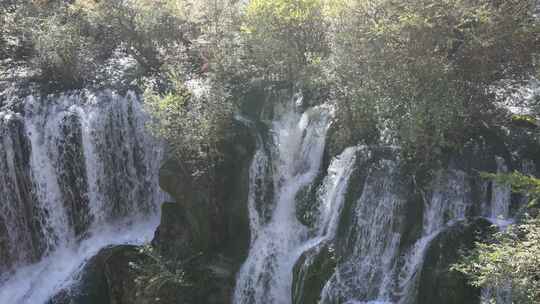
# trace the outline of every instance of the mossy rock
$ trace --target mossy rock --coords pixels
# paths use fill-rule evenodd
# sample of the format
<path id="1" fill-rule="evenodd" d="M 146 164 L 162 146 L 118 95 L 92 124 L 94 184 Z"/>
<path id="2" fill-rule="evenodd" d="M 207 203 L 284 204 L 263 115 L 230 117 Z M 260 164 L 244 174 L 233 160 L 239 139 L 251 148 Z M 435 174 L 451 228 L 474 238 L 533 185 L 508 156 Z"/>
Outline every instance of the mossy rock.
<path id="1" fill-rule="evenodd" d="M 185 208 L 178 204 L 168 202 L 162 204 L 161 211 L 161 217 L 160 224 L 156 230 L 152 244 L 164 258 L 171 260 L 180 260 L 194 255 L 197 248 L 193 243 L 195 239 L 196 235 L 191 227 L 196 224 L 190 224 L 190 222 L 195 220 L 186 213 Z"/>
<path id="2" fill-rule="evenodd" d="M 160 168 L 159 173 L 159 184 L 161 188 L 168 193 L 179 203 L 189 203 L 191 200 L 192 185 L 191 187 L 192 178 L 186 168 L 185 168 L 174 159 L 167 159 Z"/>
<path id="3" fill-rule="evenodd" d="M 10 243 L 8 232 L 8 228 L 2 218 L 0 218 L 0 273 L 7 273 L 8 271 L 8 267 L 10 264 L 10 257 L 8 251 L 8 250 Z"/>
<path id="4" fill-rule="evenodd" d="M 407 194 L 407 199 L 406 204 L 404 208 L 404 220 L 401 228 L 402 234 L 400 244 L 400 251 L 403 252 L 406 248 L 410 248 L 422 235 L 423 225 L 424 201 L 420 192 L 418 191 L 412 191 Z M 413 189 L 415 187 L 411 181 L 409 186 Z"/>
<path id="5" fill-rule="evenodd" d="M 125 245 L 114 247 L 108 255 L 105 262 L 104 273 L 109 290 L 110 300 L 109 304 L 134 304 L 145 303 L 146 301 L 139 296 L 137 290 L 136 281 L 138 274 L 132 266 L 134 263 L 138 264 L 143 263 L 144 256 L 139 251 L 138 247 Z"/>
<path id="6" fill-rule="evenodd" d="M 426 253 L 423 267 L 421 271 L 419 280 L 417 304 L 430 304 L 434 303 L 443 304 L 480 304 L 480 290 L 469 285 L 466 276 L 458 272 L 451 270 L 451 266 L 459 261 L 460 257 L 468 250 L 472 248 L 475 242 L 485 238 L 492 232 L 492 226 L 490 222 L 484 219 L 477 219 L 472 222 L 465 222 L 459 223 L 437 236 L 431 243 Z"/>
<path id="7" fill-rule="evenodd" d="M 233 295 L 236 278 L 237 262 L 222 255 L 216 255 L 210 257 L 206 256 L 201 258 L 186 266 L 186 278 L 189 284 L 185 289 L 185 293 L 189 293 L 193 303 L 218 304 L 226 304 L 230 303 Z"/>
<path id="8" fill-rule="evenodd" d="M 162 221 L 158 232 L 159 238 L 154 241 L 168 258 L 172 258 L 174 251 L 165 248 L 183 248 L 180 252 L 191 251 L 197 253 L 201 252 L 205 254 L 218 252 L 233 256 L 241 263 L 247 254 L 250 239 L 248 205 L 249 166 L 255 149 L 255 138 L 252 130 L 239 123 L 234 123 L 230 132 L 230 137 L 222 146 L 223 158 L 214 169 L 213 174 L 209 172 L 196 178 L 191 174 L 189 168 L 174 159 L 168 159 L 160 169 L 160 187 L 170 194 L 175 201 L 176 205 L 167 203 L 163 206 Z"/>
<path id="9" fill-rule="evenodd" d="M 322 244 L 304 253 L 299 259 L 295 265 L 293 271 L 292 304 L 315 304 L 319 302 L 321 294 L 323 288 L 334 272 L 337 265 L 337 260 L 334 248 L 331 244 Z"/>

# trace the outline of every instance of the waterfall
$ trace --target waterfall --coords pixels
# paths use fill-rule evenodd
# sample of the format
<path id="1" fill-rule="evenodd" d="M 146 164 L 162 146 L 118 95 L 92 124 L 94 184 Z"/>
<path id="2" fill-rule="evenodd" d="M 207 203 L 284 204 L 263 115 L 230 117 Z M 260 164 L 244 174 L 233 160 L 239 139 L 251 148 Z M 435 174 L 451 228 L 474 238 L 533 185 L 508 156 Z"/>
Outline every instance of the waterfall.
<path id="1" fill-rule="evenodd" d="M 492 183 L 492 197 L 490 209 L 487 213 L 490 220 L 495 224 L 500 227 L 504 227 L 511 223 L 510 210 L 511 186 L 497 183 Z M 497 156 L 495 158 L 497 166 L 497 173 L 508 173 L 508 169 L 505 163 L 504 158 Z"/>
<path id="2" fill-rule="evenodd" d="M 343 209 L 344 199 L 349 184 L 349 180 L 354 169 L 354 165 L 357 160 L 357 154 L 364 156 L 369 157 L 370 153 L 365 147 L 348 147 L 341 154 L 337 156 L 332 160 L 328 169 L 327 174 L 321 186 L 318 190 L 319 211 L 319 215 L 317 223 L 318 230 L 315 239 L 319 239 L 317 244 L 325 240 L 330 240 L 336 237 L 338 227 L 341 213 Z"/>
<path id="3" fill-rule="evenodd" d="M 295 213 L 296 196 L 304 188 L 309 186 L 319 173 L 324 149 L 326 133 L 330 122 L 330 110 L 323 106 L 311 108 L 301 114 L 298 108 L 301 100 L 284 104 L 277 112 L 276 119 L 271 123 L 269 142 L 260 142 L 250 172 L 251 185 L 249 206 L 252 237 L 249 255 L 239 274 L 234 299 L 234 303 L 251 304 L 262 303 L 269 304 L 274 303 L 279 304 L 290 303 L 290 292 L 292 284 L 292 271 L 294 264 L 302 252 L 301 247 L 308 238 L 308 229 L 299 222 Z M 270 186 L 272 190 L 272 195 L 261 195 L 269 193 L 265 186 Z M 258 181 L 271 180 L 270 185 Z M 266 176 L 270 171 L 273 176 Z"/>
<path id="4" fill-rule="evenodd" d="M 22 102 L 24 109 L 19 113 L 6 109 L 0 112 L 0 245 L 0 303 L 44 303 L 60 289 L 69 287 L 86 260 L 90 258 L 102 248 L 110 244 L 139 243 L 150 239 L 158 221 L 157 210 L 165 195 L 159 190 L 157 175 L 163 152 L 160 143 L 146 132 L 145 123 L 147 119 L 140 101 L 135 94 L 129 93 L 123 96 L 107 91 L 96 94 L 80 93 L 42 98 L 28 97 Z"/>
<path id="5" fill-rule="evenodd" d="M 407 252 L 402 257 L 403 262 L 399 274 L 398 279 L 397 292 L 400 304 L 414 303 L 416 296 L 418 275 L 422 267 L 426 252 L 432 240 L 447 228 L 459 221 L 465 220 L 467 209 L 472 205 L 471 196 L 471 190 L 467 182 L 466 173 L 458 170 L 445 170 L 437 172 L 431 187 L 432 191 L 429 199 L 424 198 L 424 206 L 422 232 L 421 236 Z"/>
<path id="6" fill-rule="evenodd" d="M 394 271 L 399 251 L 400 237 L 398 232 L 403 218 L 399 215 L 406 200 L 401 195 L 398 170 L 396 162 L 388 160 L 382 160 L 379 167 L 371 169 L 367 176 L 361 197 L 354 204 L 352 212 L 352 221 L 345 238 L 347 243 L 344 247 L 351 248 L 340 263 L 322 291 L 322 303 L 330 303 L 337 299 L 349 303 L 363 303 L 357 301 L 377 300 L 383 303 L 387 298 L 386 292 L 391 288 L 391 278 Z M 351 187 L 356 187 L 361 185 L 350 184 Z"/>
<path id="7" fill-rule="evenodd" d="M 502 222 L 510 217 L 510 189 L 503 185 L 471 182 L 475 179 L 455 164 L 434 173 L 432 180 L 424 189 L 419 189 L 418 207 L 411 202 L 411 180 L 401 169 L 398 147 L 351 146 L 331 160 L 326 171 L 321 166 L 326 134 L 331 118 L 331 111 L 325 106 L 314 107 L 300 113 L 297 101 L 284 105 L 280 104 L 266 134 L 259 134 L 257 150 L 250 168 L 249 205 L 251 240 L 249 254 L 238 274 L 233 304 L 267 303 L 286 304 L 294 300 L 302 303 L 302 292 L 314 292 L 302 280 L 309 280 L 310 270 L 325 247 L 337 257 L 335 266 L 324 280 L 320 292 L 320 303 L 371 304 L 417 304 L 420 284 L 426 256 L 439 236 L 457 225 L 468 225 L 468 220 L 479 216 L 494 220 L 495 216 Z M 307 199 L 314 221 L 307 224 L 301 221 L 303 211 L 297 205 Z M 494 157 L 498 172 L 508 172 L 503 158 Z M 407 214 L 407 208 L 418 208 L 419 217 L 414 218 Z M 412 236 L 408 230 L 410 225 L 419 225 Z M 481 207 L 475 209 L 475 201 Z"/>
<path id="8" fill-rule="evenodd" d="M 496 226 L 501 230 L 506 229 L 508 225 L 514 223 L 510 213 L 511 195 L 511 186 L 506 184 L 501 184 L 492 182 L 491 201 L 487 204 L 483 204 L 483 215 Z M 481 296 L 482 300 L 481 303 L 489 303 L 494 298 L 496 299 L 496 303 L 504 304 L 508 304 L 512 303 L 511 294 L 511 285 L 509 281 L 506 284 L 506 288 L 493 288 L 489 287 L 483 288 Z M 504 158 L 497 156 L 495 158 L 497 173 L 508 173 L 508 168 L 504 159 Z M 524 160 L 523 163 L 523 167 L 521 171 L 525 174 L 533 174 L 532 164 Z M 524 196 L 521 202 L 525 206 L 529 200 Z"/>

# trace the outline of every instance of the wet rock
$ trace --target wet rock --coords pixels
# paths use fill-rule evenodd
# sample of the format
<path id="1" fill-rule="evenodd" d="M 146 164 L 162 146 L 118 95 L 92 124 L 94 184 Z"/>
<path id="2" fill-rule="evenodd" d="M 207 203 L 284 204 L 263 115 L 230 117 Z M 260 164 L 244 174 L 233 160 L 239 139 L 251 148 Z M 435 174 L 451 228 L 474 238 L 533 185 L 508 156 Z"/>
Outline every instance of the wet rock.
<path id="1" fill-rule="evenodd" d="M 172 303 L 179 304 L 196 302 L 185 302 L 181 292 L 181 288 L 173 281 L 166 281 L 158 285 L 153 285 L 145 279 L 146 272 L 154 265 L 151 257 L 142 252 L 140 247 L 128 245 L 121 245 L 103 249 L 85 265 L 76 284 L 70 288 L 62 290 L 49 300 L 48 304 L 137 304 Z"/>
<path id="2" fill-rule="evenodd" d="M 233 136 L 223 147 L 224 160 L 219 165 L 214 173 L 195 177 L 186 164 L 182 164 L 172 159 L 167 160 L 160 170 L 160 186 L 174 198 L 176 206 L 172 203 L 164 205 L 162 221 L 157 233 L 154 242 L 166 257 L 171 258 L 171 253 L 182 253 L 181 256 L 188 256 L 190 252 L 209 254 L 223 254 L 238 263 L 246 256 L 249 245 L 249 218 L 247 206 L 249 168 L 255 145 L 253 135 L 249 129 L 239 123 L 233 127 Z"/>
<path id="3" fill-rule="evenodd" d="M 231 297 L 234 285 L 234 263 L 220 256 L 213 257 L 212 259 L 196 256 L 178 263 L 171 263 L 165 259 L 149 256 L 137 246 L 117 246 L 106 259 L 104 272 L 108 286 L 108 292 L 110 299 L 108 303 L 113 304 L 195 304 L 219 304 L 228 303 Z"/>
<path id="4" fill-rule="evenodd" d="M 8 252 L 9 244 L 8 233 L 7 228 L 2 218 L 0 218 L 0 273 L 4 273 L 3 269 L 7 268 L 7 264 L 8 266 L 10 262 L 10 256 Z"/>
<path id="5" fill-rule="evenodd" d="M 304 253 L 299 259 L 295 265 L 293 271 L 292 304 L 315 304 L 319 303 L 323 287 L 334 272 L 337 265 L 337 258 L 333 247 L 329 244 L 322 244 Z"/>
<path id="6" fill-rule="evenodd" d="M 139 251 L 138 247 L 134 246 L 117 246 L 108 256 L 104 265 L 104 274 L 108 288 L 108 292 L 110 296 L 109 303 L 112 304 L 133 304 L 146 303 L 147 299 L 142 297 L 143 291 L 135 284 L 139 274 L 134 267 L 135 264 L 144 263 L 145 257 Z"/>
<path id="7" fill-rule="evenodd" d="M 186 213 L 186 209 L 177 203 L 169 203 L 171 202 L 162 204 L 161 220 L 160 224 L 156 231 L 152 243 L 155 248 L 159 251 L 161 255 L 168 259 L 175 260 L 180 260 L 188 258 L 194 255 L 196 249 L 193 243 L 195 234 L 192 228 L 196 224 L 189 224 L 193 219 Z"/>
<path id="8" fill-rule="evenodd" d="M 192 303 L 212 303 L 219 304 L 230 303 L 234 289 L 235 275 L 247 254 L 250 240 L 248 206 L 249 168 L 255 147 L 253 131 L 238 122 L 231 131 L 232 137 L 223 146 L 224 158 L 212 175 L 193 176 L 189 167 L 172 159 L 165 162 L 160 171 L 160 186 L 174 198 L 175 203 L 165 203 L 162 208 L 162 218 L 152 243 L 165 260 L 183 263 L 187 280 L 192 284 L 190 288 L 183 288 L 184 301 L 195 301 Z"/>
<path id="9" fill-rule="evenodd" d="M 471 249 L 475 242 L 485 238 L 492 230 L 491 223 L 483 219 L 477 219 L 469 223 L 465 222 L 459 223 L 447 230 L 443 232 L 434 239 L 427 250 L 419 282 L 417 304 L 430 304 L 434 303 L 443 304 L 476 304 L 480 303 L 480 290 L 467 284 L 466 276 L 458 272 L 450 270 L 451 266 L 458 261 L 462 254 L 467 250 Z"/>

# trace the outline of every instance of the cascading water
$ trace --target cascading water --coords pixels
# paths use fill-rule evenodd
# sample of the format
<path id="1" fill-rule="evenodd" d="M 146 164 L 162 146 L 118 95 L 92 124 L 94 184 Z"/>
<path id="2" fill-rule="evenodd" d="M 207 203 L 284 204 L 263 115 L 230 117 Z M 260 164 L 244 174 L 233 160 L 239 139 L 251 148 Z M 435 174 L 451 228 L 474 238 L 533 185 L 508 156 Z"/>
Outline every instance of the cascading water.
<path id="1" fill-rule="evenodd" d="M 164 199 L 164 195 L 159 189 L 157 176 L 162 156 L 161 144 L 145 132 L 146 116 L 136 95 L 129 92 L 125 97 L 109 92 L 98 94 L 78 94 L 46 98 L 29 97 L 23 102 L 25 110 L 18 114 L 8 110 L 0 112 L 0 245 L 3 251 L 0 255 L 0 303 L 34 304 L 45 303 L 56 291 L 70 286 L 84 262 L 104 247 L 111 244 L 136 243 L 149 240 L 157 224 L 158 204 Z"/>
<path id="2" fill-rule="evenodd" d="M 395 161 L 383 160 L 380 164 L 380 168 L 375 168 L 368 173 L 362 194 L 353 207 L 352 221 L 346 238 L 347 246 L 352 249 L 338 266 L 323 290 L 322 299 L 323 304 L 339 298 L 343 302 L 371 300 L 385 300 L 387 297 L 386 293 L 390 290 L 392 277 L 399 252 L 400 236 L 398 232 L 403 219 L 400 215 L 400 210 L 404 207 L 405 200 L 401 195 L 399 184 L 397 167 Z"/>
<path id="3" fill-rule="evenodd" d="M 492 188 L 492 197 L 490 209 L 488 213 L 487 213 L 490 220 L 495 224 L 500 227 L 505 226 L 511 223 L 510 214 L 510 207 L 511 189 L 510 185 L 499 184 L 497 183 L 493 183 Z M 507 173 L 508 169 L 503 158 L 498 156 L 495 158 L 497 166 L 497 173 Z"/>
<path id="4" fill-rule="evenodd" d="M 290 291 L 292 283 L 292 269 L 297 259 L 302 252 L 299 250 L 308 238 L 308 229 L 297 220 L 295 212 L 296 197 L 300 190 L 310 185 L 319 173 L 323 154 L 326 134 L 330 121 L 330 110 L 323 106 L 312 108 L 300 114 L 298 110 L 298 102 L 285 104 L 283 108 L 277 111 L 278 120 L 272 121 L 270 143 L 260 143 L 251 168 L 250 210 L 252 238 L 249 256 L 239 274 L 234 299 L 235 303 L 251 304 L 262 303 L 269 304 L 274 303 L 278 304 L 290 302 Z M 264 175 L 270 171 L 266 166 L 271 166 L 272 178 L 273 200 L 269 202 L 269 196 L 260 194 L 269 191 L 258 188 L 268 186 L 257 182 L 267 180 Z"/>
<path id="5" fill-rule="evenodd" d="M 470 187 L 468 186 L 465 172 L 456 170 L 447 170 L 443 171 L 439 171 L 431 187 L 432 190 L 430 199 L 423 198 L 425 203 L 423 216 L 422 235 L 402 258 L 403 262 L 399 274 L 397 288 L 397 292 L 399 303 L 407 304 L 414 303 L 416 296 L 418 276 L 422 267 L 426 252 L 431 242 L 443 231 L 457 222 L 465 219 L 467 209 L 472 205 Z"/>
<path id="6" fill-rule="evenodd" d="M 344 303 L 348 304 L 385 303 L 418 304 L 418 291 L 426 257 L 433 243 L 439 236 L 457 225 L 467 225 L 467 220 L 482 216 L 497 224 L 507 222 L 510 216 L 510 191 L 508 187 L 487 182 L 471 183 L 473 178 L 456 165 L 437 172 L 427 191 L 422 193 L 419 218 L 408 218 L 406 208 L 413 208 L 410 201 L 411 186 L 406 181 L 408 177 L 401 173 L 398 152 L 395 147 L 350 147 L 331 161 L 324 178 L 319 179 L 326 132 L 331 116 L 325 107 L 314 107 L 301 114 L 292 103 L 279 112 L 269 129 L 270 136 L 259 136 L 258 147 L 250 171 L 249 211 L 252 240 L 248 258 L 239 272 L 233 302 L 237 304 L 267 303 L 284 304 L 293 302 L 302 303 L 302 292 L 306 292 L 302 280 L 309 280 L 311 268 L 325 245 L 338 255 L 336 266 L 321 288 L 320 303 Z M 302 217 L 297 205 L 312 187 L 316 187 L 316 196 L 307 203 L 315 206 L 315 219 L 313 225 L 306 225 L 298 219 Z M 417 220 L 421 222 L 416 236 L 405 235 L 408 225 L 414 225 Z M 497 172 L 508 172 L 504 160 L 496 156 Z M 354 201 L 344 202 L 347 194 L 360 190 Z M 492 189 L 476 197 L 473 187 Z M 354 171 L 364 177 L 354 182 L 349 181 Z"/>
<path id="7" fill-rule="evenodd" d="M 509 224 L 512 224 L 513 220 L 510 215 L 511 193 L 511 186 L 502 184 L 492 183 L 491 199 L 490 204 L 484 204 L 483 209 L 483 215 L 487 217 L 492 223 L 502 230 L 506 229 Z M 511 296 L 511 289 L 510 282 L 508 282 L 508 288 L 482 288 L 482 303 L 488 303 L 492 297 L 496 298 L 497 303 L 504 304 L 508 304 L 512 303 Z M 496 156 L 495 159 L 497 173 L 508 173 L 508 168 L 503 157 Z M 529 168 L 525 167 L 522 171 L 527 174 L 533 172 L 527 172 Z M 526 199 L 521 203 L 526 204 Z"/>

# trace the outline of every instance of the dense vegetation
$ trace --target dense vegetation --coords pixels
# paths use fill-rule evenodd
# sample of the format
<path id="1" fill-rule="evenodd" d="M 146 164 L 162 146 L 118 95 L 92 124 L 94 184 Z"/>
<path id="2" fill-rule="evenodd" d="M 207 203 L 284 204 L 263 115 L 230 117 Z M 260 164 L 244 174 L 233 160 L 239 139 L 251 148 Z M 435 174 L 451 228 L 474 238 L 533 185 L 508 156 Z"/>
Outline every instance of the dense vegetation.
<path id="1" fill-rule="evenodd" d="M 457 0 L 437 1 L 416 0 L 401 2 L 383 0 L 347 2 L 339 13 L 341 18 L 335 33 L 337 76 L 349 95 L 354 94 L 349 100 L 351 109 L 371 108 L 367 118 L 377 117 L 378 122 L 388 126 L 398 143 L 405 148 L 406 156 L 426 163 L 440 156 L 441 151 L 458 150 L 480 127 L 497 125 L 501 119 L 495 104 L 506 96 L 500 91 L 498 96 L 492 86 L 506 88 L 531 76 L 533 60 L 538 44 L 537 38 L 538 28 L 537 20 L 532 16 L 528 1 L 461 1 Z"/>
<path id="2" fill-rule="evenodd" d="M 162 106 L 153 107 L 168 125 L 161 129 L 168 139 L 177 138 L 183 140 L 224 135 L 210 130 L 212 125 L 221 126 L 224 119 L 209 116 L 230 112 L 231 106 L 240 104 L 242 95 L 255 80 L 264 80 L 268 87 L 283 82 L 315 98 L 310 102 L 333 101 L 339 110 L 336 123 L 341 128 L 335 144 L 341 146 L 360 141 L 371 143 L 384 139 L 402 146 L 408 159 L 429 163 L 448 150 L 457 150 L 480 129 L 500 125 L 505 115 L 497 106 L 511 90 L 534 76 L 539 30 L 531 0 L 498 1 L 420 0 L 401 2 L 387 0 L 357 1 L 287 0 L 271 1 L 255 0 L 243 5 L 232 0 L 214 1 L 95 1 L 91 0 L 63 1 L 3 1 L 1 42 L 3 59 L 26 63 L 34 78 L 57 89 L 118 85 L 146 88 L 164 96 Z M 206 111 L 206 130 L 199 135 L 184 134 L 165 117 L 175 112 L 183 117 L 190 111 Z M 216 91 L 212 96 L 220 96 L 221 102 L 208 102 L 207 98 L 189 98 L 190 102 L 184 102 L 189 94 L 180 82 L 199 77 L 211 79 L 204 84 Z"/>
<path id="3" fill-rule="evenodd" d="M 261 84 L 266 89 L 285 87 L 310 97 L 309 103 L 329 102 L 337 107 L 331 149 L 338 150 L 359 142 L 370 144 L 380 143 L 401 145 L 404 158 L 418 171 L 431 167 L 450 152 L 459 152 L 466 142 L 479 136 L 483 130 L 503 128 L 513 117 L 500 105 L 520 87 L 537 76 L 540 28 L 535 1 L 529 0 L 253 0 L 246 3 L 235 0 L 128 0 L 108 1 L 86 0 L 16 0 L 0 2 L 0 56 L 3 77 L 20 77 L 41 86 L 45 92 L 94 87 L 132 88 L 144 93 L 146 101 L 155 119 L 151 129 L 168 140 L 176 158 L 192 165 L 193 174 L 205 172 L 220 160 L 220 153 L 231 127 L 235 110 L 244 106 L 246 92 Z M 492 244 L 482 245 L 458 269 L 472 275 L 474 284 L 496 288 L 510 283 L 516 292 L 512 294 L 519 303 L 539 302 L 539 221 L 532 212 L 521 224 L 498 236 Z M 538 195 L 537 181 L 513 176 L 511 183 L 533 197 Z"/>

